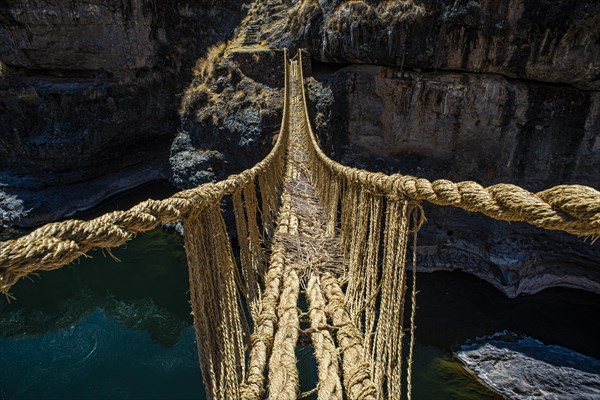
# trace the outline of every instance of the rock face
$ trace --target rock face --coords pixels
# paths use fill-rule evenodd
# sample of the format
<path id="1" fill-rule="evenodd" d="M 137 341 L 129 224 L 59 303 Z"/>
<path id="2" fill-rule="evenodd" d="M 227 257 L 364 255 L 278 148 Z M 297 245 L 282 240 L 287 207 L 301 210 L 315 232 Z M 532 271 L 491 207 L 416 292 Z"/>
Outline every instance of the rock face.
<path id="1" fill-rule="evenodd" d="M 560 346 L 551 345 L 547 346 L 539 341 L 529 337 L 520 338 L 511 335 L 507 341 L 497 337 L 482 343 L 475 343 L 463 345 L 457 355 L 462 362 L 476 373 L 480 379 L 492 388 L 508 398 L 517 400 L 524 399 L 559 399 L 590 400 L 600 398 L 600 362 L 596 360 Z"/>
<path id="2" fill-rule="evenodd" d="M 4 129 L 0 139 L 0 199 L 16 198 L 29 213 L 4 212 L 0 225 L 31 225 L 60 217 L 68 209 L 89 207 L 102 198 L 81 186 L 78 190 L 64 189 L 72 195 L 62 194 L 60 201 L 68 197 L 66 206 L 52 212 L 57 204 L 49 198 L 59 187 L 112 177 L 113 184 L 104 187 L 103 196 L 152 180 L 168 176 L 168 147 L 179 126 L 178 110 L 180 101 L 178 95 L 189 81 L 193 64 L 211 43 L 224 38 L 237 24 L 242 16 L 238 3 L 233 1 L 216 2 L 205 0 L 192 4 L 186 1 L 162 2 L 139 0 L 118 1 L 110 0 L 60 2 L 21 0 L 0 5 L 0 58 L 3 66 L 0 78 L 0 125 Z M 40 203 L 45 203 L 46 211 L 40 211 Z"/>
<path id="3" fill-rule="evenodd" d="M 500 2 L 490 0 L 405 2 L 325 1 L 305 2 L 290 11 L 290 30 L 281 30 L 274 23 L 270 37 L 282 45 L 307 47 L 317 62 L 315 80 L 309 84 L 314 122 L 326 151 L 344 163 L 373 170 L 410 174 L 431 179 L 474 180 L 485 185 L 508 182 L 535 192 L 559 184 L 585 184 L 600 189 L 600 98 L 598 74 L 600 70 L 600 3 L 589 1 L 544 2 L 533 4 L 520 0 Z M 522 293 L 534 293 L 550 286 L 566 286 L 600 292 L 600 245 L 571 236 L 542 230 L 523 224 L 499 222 L 459 210 L 425 205 L 429 221 L 420 232 L 418 268 L 422 271 L 462 269 L 485 279 L 512 297 Z M 390 67 L 357 64 L 382 64 Z M 336 73 L 331 63 L 339 65 Z"/>
<path id="4" fill-rule="evenodd" d="M 324 83 L 333 99 L 318 100 L 332 104 L 329 115 L 336 123 L 326 135 L 342 138 L 357 149 L 364 158 L 382 157 L 399 162 L 406 173 L 417 173 L 430 179 L 473 180 L 486 184 L 512 182 L 535 192 L 560 183 L 600 186 L 600 92 L 581 91 L 571 87 L 508 79 L 498 75 L 440 72 L 436 73 L 408 72 L 400 69 L 374 66 L 352 66 L 340 70 Z"/>
<path id="5" fill-rule="evenodd" d="M 5 38 L 0 45 L 0 52 L 5 63 L 31 70 L 78 71 L 105 71 L 109 73 L 124 73 L 153 65 L 161 41 L 166 42 L 166 31 L 155 32 L 156 37 L 152 37 L 152 30 L 162 29 L 154 22 L 152 3 L 138 0 L 130 0 L 122 2 L 99 0 L 89 2 L 75 1 L 67 5 L 60 1 L 25 1 L 14 2 L 10 7 L 6 5 L 2 9 L 3 23 L 0 31 Z"/>
<path id="6" fill-rule="evenodd" d="M 317 60 L 324 62 L 381 64 L 427 69 L 461 70 L 482 73 L 496 73 L 512 77 L 551 82 L 569 83 L 584 89 L 600 90 L 600 3 L 593 1 L 565 0 L 558 1 L 544 0 L 535 3 L 523 0 L 498 1 L 494 0 L 479 0 L 369 1 L 320 0 L 316 2 L 305 1 L 290 12 L 290 29 L 274 29 L 272 40 L 278 42 L 280 46 L 307 47 Z"/>
<path id="7" fill-rule="evenodd" d="M 539 229 L 524 223 L 510 223 L 492 220 L 486 217 L 447 207 L 443 208 L 427 204 L 425 210 L 428 222 L 420 232 L 417 257 L 417 270 L 423 272 L 462 270 L 475 275 L 489 282 L 512 298 L 522 294 L 533 294 L 550 287 L 568 287 L 600 293 L 600 265 L 599 261 L 600 245 L 571 235 Z"/>
<path id="8" fill-rule="evenodd" d="M 182 117 L 181 128 L 171 147 L 170 163 L 172 172 L 172 182 L 179 188 L 191 188 L 200 184 L 221 179 L 250 167 L 262 159 L 271 149 L 280 126 L 283 95 L 283 51 L 259 51 L 255 52 L 232 53 L 221 60 L 216 61 L 212 75 L 203 82 L 198 77 L 187 90 L 185 99 L 181 112 Z"/>
<path id="9" fill-rule="evenodd" d="M 499 75 L 440 72 L 436 73 L 409 72 L 396 68 L 369 66 L 349 66 L 309 83 L 313 117 L 325 147 L 336 158 L 344 163 L 368 169 L 409 174 L 430 179 L 473 180 L 485 185 L 503 182 L 516 184 L 533 192 L 563 183 L 588 185 L 600 189 L 600 99 L 599 92 L 582 91 L 568 86 L 507 79 Z M 564 234 L 545 231 L 523 224 L 501 222 L 448 207 L 426 206 L 428 221 L 420 233 L 418 258 L 420 271 L 461 269 L 487 280 L 511 297 L 524 293 L 534 293 L 550 286 L 566 286 L 600 292 L 600 245 Z"/>
<path id="10" fill-rule="evenodd" d="M 158 148 L 174 133 L 177 117 L 171 94 L 165 91 L 166 86 L 173 91 L 176 85 L 172 81 L 165 85 L 158 74 L 149 73 L 143 84 L 139 81 L 124 83 L 93 79 L 11 78 L 0 84 L 0 108 L 2 112 L 0 119 L 4 132 L 0 140 L 1 168 L 5 175 L 3 180 L 4 184 L 23 186 L 23 180 L 28 179 L 27 188 L 34 188 L 32 182 L 36 182 L 37 186 L 63 184 L 91 178 L 144 162 L 150 162 L 159 153 Z M 7 181 L 7 175 L 14 177 L 11 181 Z"/>

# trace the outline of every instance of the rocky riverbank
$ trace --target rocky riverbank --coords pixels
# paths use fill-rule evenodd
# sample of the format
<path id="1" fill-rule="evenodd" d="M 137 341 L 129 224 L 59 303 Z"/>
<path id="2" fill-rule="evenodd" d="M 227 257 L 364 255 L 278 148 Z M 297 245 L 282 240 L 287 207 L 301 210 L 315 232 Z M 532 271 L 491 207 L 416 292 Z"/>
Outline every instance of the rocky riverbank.
<path id="1" fill-rule="evenodd" d="M 552 345 L 548 346 L 530 337 L 522 337 L 504 332 L 480 341 L 463 345 L 456 355 L 468 368 L 473 370 L 482 381 L 495 390 L 508 398 L 517 400 L 548 399 L 590 400 L 600 398 L 600 361 L 583 355 L 563 347 Z"/>

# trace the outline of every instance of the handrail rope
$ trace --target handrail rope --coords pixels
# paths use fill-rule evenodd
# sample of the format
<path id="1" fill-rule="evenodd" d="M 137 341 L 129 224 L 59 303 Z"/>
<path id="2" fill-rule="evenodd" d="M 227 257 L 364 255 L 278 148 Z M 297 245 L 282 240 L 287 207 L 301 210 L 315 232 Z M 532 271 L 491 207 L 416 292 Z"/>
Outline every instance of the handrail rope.
<path id="1" fill-rule="evenodd" d="M 484 187 L 473 181 L 453 182 L 443 179 L 432 181 L 407 175 L 374 173 L 342 165 L 330 159 L 320 148 L 309 120 L 304 85 L 301 85 L 306 127 L 314 156 L 332 173 L 375 193 L 386 195 L 401 195 L 413 200 L 425 200 L 438 205 L 451 205 L 472 212 L 478 212 L 498 220 L 526 222 L 545 229 L 565 231 L 575 235 L 590 236 L 594 239 L 600 237 L 600 192 L 590 187 L 581 185 L 559 185 L 543 191 L 532 193 L 515 185 L 500 184 Z M 135 234 L 152 230 L 161 223 L 178 221 L 194 210 L 199 210 L 218 201 L 225 195 L 230 194 L 268 168 L 285 150 L 287 138 L 282 124 L 275 146 L 261 162 L 239 174 L 235 174 L 220 182 L 204 184 L 192 189 L 182 191 L 165 200 L 147 200 L 126 211 L 115 211 L 89 221 L 72 220 L 48 224 L 19 239 L 0 242 L 0 292 L 7 293 L 10 287 L 20 278 L 37 270 L 51 270 L 69 263 L 95 248 L 110 248 L 122 245 Z M 298 52 L 299 62 L 302 63 L 302 53 Z M 303 82 L 303 72 L 301 68 L 301 78 Z"/>
<path id="2" fill-rule="evenodd" d="M 320 147 L 311 125 L 307 107 L 304 83 L 301 91 L 304 99 L 305 123 L 314 156 L 333 175 L 345 178 L 348 182 L 356 184 L 367 190 L 384 195 L 399 195 L 415 201 L 426 200 L 436 205 L 457 207 L 472 212 L 478 212 L 497 220 L 526 222 L 535 226 L 550 230 L 561 230 L 575 235 L 590 236 L 594 242 L 600 235 L 600 192 L 588 186 L 578 185 L 560 185 L 535 193 L 530 192 L 516 185 L 500 183 L 486 187 L 472 181 L 454 182 L 442 179 L 433 181 L 399 173 L 388 175 L 382 173 L 371 172 L 343 165 L 329 158 Z M 302 55 L 299 51 L 300 64 L 302 64 Z M 301 78 L 303 83 L 303 73 L 301 68 Z"/>
<path id="3" fill-rule="evenodd" d="M 0 242 L 0 293 L 8 294 L 9 289 L 22 277 L 39 270 L 52 270 L 64 266 L 96 248 L 111 248 L 121 246 L 136 234 L 152 230 L 161 223 L 176 222 L 195 212 L 199 212 L 209 205 L 219 202 L 223 196 L 231 194 L 254 179 L 261 173 L 270 168 L 276 160 L 284 157 L 287 146 L 286 111 L 285 101 L 281 127 L 275 145 L 264 159 L 252 167 L 238 174 L 231 175 L 224 180 L 214 183 L 206 183 L 195 188 L 181 191 L 166 199 L 144 201 L 126 211 L 114 211 L 88 221 L 72 220 L 47 224 L 22 237 L 17 239 Z M 287 49 L 284 49 L 284 60 L 287 60 Z"/>

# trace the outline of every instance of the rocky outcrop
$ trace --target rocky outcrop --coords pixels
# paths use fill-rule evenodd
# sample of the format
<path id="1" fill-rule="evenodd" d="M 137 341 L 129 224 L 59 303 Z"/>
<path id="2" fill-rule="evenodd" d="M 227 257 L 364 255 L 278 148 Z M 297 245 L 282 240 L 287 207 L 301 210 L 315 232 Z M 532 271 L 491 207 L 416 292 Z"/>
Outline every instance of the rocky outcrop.
<path id="1" fill-rule="evenodd" d="M 502 333 L 478 342 L 465 344 L 457 354 L 458 358 L 470 369 L 474 371 L 481 380 L 496 391 L 511 399 L 562 399 L 585 400 L 600 398 L 600 362 L 594 359 L 560 346 L 552 345 L 545 345 L 541 342 L 530 337 L 519 337 L 513 334 Z"/>
<path id="2" fill-rule="evenodd" d="M 0 140 L 1 168 L 4 172 L 3 183 L 9 186 L 25 186 L 29 188 L 67 184 L 118 171 L 129 166 L 152 161 L 160 151 L 160 146 L 173 135 L 177 122 L 176 108 L 169 90 L 176 90 L 175 81 L 164 83 L 159 73 L 147 73 L 144 81 L 126 82 L 110 82 L 99 79 L 64 79 L 19 77 L 6 79 L 0 86 L 0 123 L 4 131 Z"/>
<path id="3" fill-rule="evenodd" d="M 600 188 L 600 141 L 599 92 L 582 91 L 569 86 L 508 79 L 499 75 L 440 72 L 418 72 L 386 67 L 353 65 L 329 74 L 322 72 L 309 85 L 312 117 L 325 147 L 333 157 L 347 164 L 369 169 L 409 174 L 430 179 L 473 180 L 486 185 L 505 182 L 519 185 L 531 191 L 538 191 L 561 183 L 580 184 Z M 426 206 L 428 221 L 420 233 L 418 257 L 420 271 L 461 269 L 487 280 L 511 297 L 524 293 L 534 293 L 550 286 L 566 286 L 600 292 L 600 244 L 563 234 L 545 231 L 523 224 L 501 222 L 447 207 Z"/>
<path id="4" fill-rule="evenodd" d="M 521 0 L 500 1 L 492 0 L 465 0 L 383 1 L 361 0 L 355 1 L 329 0 L 309 1 L 298 2 L 290 11 L 289 24 L 273 24 L 271 39 L 280 46 L 307 47 L 315 59 L 324 62 L 380 64 L 435 70 L 460 70 L 481 73 L 497 73 L 505 76 L 550 82 L 568 83 L 589 90 L 600 90 L 600 3 L 593 1 L 567 0 L 555 1 L 547 0 L 532 2 Z"/>
<path id="5" fill-rule="evenodd" d="M 70 71 L 87 72 L 105 71 L 109 74 L 123 74 L 153 65 L 161 40 L 167 42 L 165 26 L 162 33 L 156 32 L 154 38 L 151 31 L 160 29 L 153 20 L 155 14 L 151 3 L 137 0 L 121 2 L 97 0 L 89 2 L 75 1 L 68 4 L 58 1 L 25 1 L 13 2 L 12 6 L 4 5 L 2 12 L 3 22 L 0 31 L 5 39 L 0 45 L 0 53 L 5 63 L 30 70 L 53 71 L 58 74 Z"/>
<path id="6" fill-rule="evenodd" d="M 233 52 L 214 62 L 210 76 L 196 78 L 187 90 L 181 112 L 182 117 L 181 128 L 171 147 L 170 163 L 172 172 L 172 181 L 179 188 L 191 188 L 203 183 L 225 178 L 228 174 L 237 173 L 261 160 L 269 151 L 279 130 L 283 97 L 283 51 L 269 51 L 245 52 L 238 53 Z"/>
<path id="7" fill-rule="evenodd" d="M 141 0 L 116 1 L 110 0 L 58 2 L 21 0 L 0 5 L 0 36 L 7 39 L 0 42 L 0 59 L 4 65 L 0 79 L 0 124 L 4 132 L 0 136 L 0 197 L 17 199 L 28 213 L 4 212 L 0 225 L 29 225 L 61 217 L 69 206 L 53 212 L 50 198 L 64 185 L 75 185 L 93 180 L 97 183 L 113 177 L 103 193 L 107 195 L 168 174 L 168 147 L 178 128 L 179 94 L 190 80 L 193 63 L 214 42 L 225 37 L 234 29 L 242 16 L 239 4 L 233 1 L 217 2 L 205 0 L 192 4 L 186 1 L 160 2 Z M 100 197 L 90 190 L 96 185 L 92 182 L 87 192 L 83 183 L 79 189 L 60 196 L 69 198 L 70 206 L 83 208 L 93 205 Z M 47 204 L 46 211 L 38 211 L 40 202 Z"/>
<path id="8" fill-rule="evenodd" d="M 154 69 L 172 73 L 181 72 L 190 76 L 192 72 L 187 70 L 211 43 L 230 34 L 240 21 L 243 11 L 237 2 L 229 1 L 202 0 L 192 3 L 182 0 L 165 3 L 147 0 L 133 0 L 117 1 L 113 0 L 71 1 L 67 4 L 54 0 L 19 0 L 0 5 L 0 31 L 6 40 L 0 43 L 0 57 L 8 67 L 21 69 L 44 76 L 90 76 L 122 78 L 132 78 L 141 71 Z"/>
<path id="9" fill-rule="evenodd" d="M 363 159 L 381 157 L 401 168 L 403 172 L 420 175 L 430 179 L 473 180 L 486 184 L 512 182 L 535 192 L 560 183 L 600 186 L 600 92 L 581 91 L 571 87 L 508 79 L 498 75 L 438 72 L 424 73 L 377 66 L 352 66 L 340 70 L 318 88 L 316 81 L 312 86 L 319 98 L 314 107 L 335 123 L 321 130 L 324 134 L 349 143 Z M 330 105 L 326 111 L 321 103 Z M 315 119 L 324 118 L 315 114 Z"/>
<path id="10" fill-rule="evenodd" d="M 477 215 L 453 208 L 425 205 L 425 211 L 428 221 L 420 231 L 417 256 L 417 271 L 425 272 L 462 270 L 484 279 L 512 298 L 522 294 L 533 294 L 550 287 L 567 287 L 600 293 L 600 244 L 567 234 L 543 230 L 524 223 L 511 223 L 496 221 L 481 215 Z"/>

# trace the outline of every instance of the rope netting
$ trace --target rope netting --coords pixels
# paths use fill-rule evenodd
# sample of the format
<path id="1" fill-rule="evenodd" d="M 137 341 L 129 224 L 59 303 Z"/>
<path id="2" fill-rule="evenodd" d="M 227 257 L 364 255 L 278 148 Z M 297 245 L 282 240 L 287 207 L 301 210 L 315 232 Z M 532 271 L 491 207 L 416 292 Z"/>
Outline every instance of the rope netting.
<path id="1" fill-rule="evenodd" d="M 581 185 L 561 185 L 535 194 L 513 185 L 501 184 L 485 188 L 474 182 L 431 181 L 406 175 L 374 173 L 345 166 L 328 158 L 320 148 L 310 124 L 302 72 L 302 53 L 290 62 L 285 51 L 285 89 L 282 124 L 276 143 L 269 155 L 254 167 L 220 182 L 206 184 L 160 201 L 148 200 L 127 211 L 117 211 L 89 221 L 73 220 L 45 225 L 25 237 L 0 243 L 0 291 L 6 294 L 19 279 L 35 271 L 57 269 L 93 249 L 119 247 L 136 234 L 153 229 L 161 223 L 183 221 L 189 271 L 190 293 L 202 376 L 209 399 L 294 399 L 316 391 L 318 399 L 374 399 L 411 397 L 411 372 L 415 339 L 416 290 L 415 281 L 417 232 L 425 220 L 420 201 L 426 200 L 439 205 L 451 205 L 506 221 L 523 221 L 546 229 L 559 230 L 596 239 L 600 234 L 600 192 Z M 295 353 L 300 339 L 310 341 L 318 368 L 316 389 L 301 395 Z M 237 262 L 220 205 L 226 199 L 232 204 L 240 258 Z M 412 280 L 407 271 L 408 247 L 412 246 Z M 310 323 L 308 329 L 300 329 L 303 321 Z M 304 297 L 306 311 L 300 307 Z"/>
<path id="2" fill-rule="evenodd" d="M 388 193 L 366 190 L 359 183 L 342 176 L 323 176 L 319 164 L 323 161 L 315 156 L 313 136 L 306 105 L 300 58 L 296 67 L 300 78 L 292 83 L 298 85 L 302 118 L 299 122 L 307 158 L 308 173 L 323 207 L 324 225 L 323 234 L 339 238 L 339 248 L 343 256 L 345 268 L 340 276 L 327 272 L 321 274 L 321 281 L 328 304 L 327 313 L 335 329 L 337 342 L 341 353 L 344 390 L 348 399 L 402 399 L 403 376 L 408 377 L 407 369 L 402 362 L 407 353 L 403 348 L 405 332 L 404 315 L 407 282 L 406 275 L 406 259 L 411 218 L 421 207 L 414 201 L 397 193 Z M 420 226 L 412 226 L 416 231 Z"/>
<path id="3" fill-rule="evenodd" d="M 426 200 L 439 205 L 451 205 L 506 221 L 523 221 L 546 229 L 561 230 L 574 234 L 596 238 L 600 233 L 600 193 L 589 187 L 578 185 L 563 185 L 535 194 L 513 185 L 501 184 L 485 188 L 474 182 L 430 181 L 400 174 L 386 175 L 344 166 L 328 158 L 321 149 L 310 124 L 302 73 L 302 54 L 298 53 L 299 60 L 292 68 L 300 78 L 291 80 L 292 86 L 297 86 L 303 116 L 298 120 L 308 158 L 306 166 L 320 204 L 324 207 L 325 235 L 333 237 L 339 234 L 339 247 L 344 259 L 344 273 L 337 277 L 327 273 L 327 279 L 339 279 L 346 284 L 339 286 L 338 297 L 330 297 L 335 286 L 327 281 L 326 298 L 340 307 L 337 320 L 332 313 L 328 315 L 337 331 L 342 360 L 354 351 L 362 355 L 353 357 L 348 365 L 343 362 L 344 389 L 349 398 L 380 398 L 401 399 L 405 393 L 411 399 L 416 307 L 416 235 L 425 219 L 420 201 Z M 408 288 L 406 263 L 409 242 L 413 236 L 412 267 L 412 288 Z M 356 376 L 363 386 L 351 387 Z M 345 367 L 354 367 L 351 379 Z M 338 301 L 342 293 L 344 301 Z"/>

